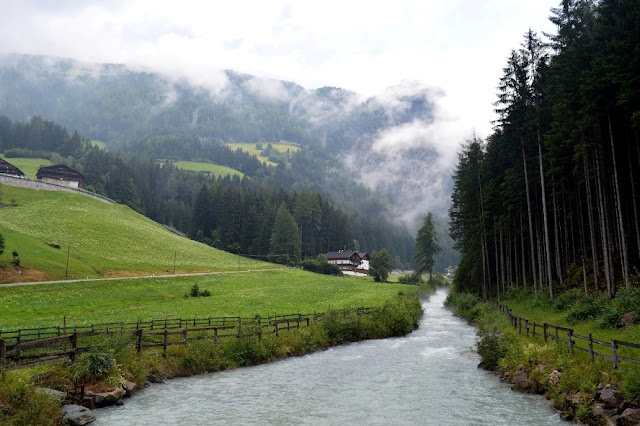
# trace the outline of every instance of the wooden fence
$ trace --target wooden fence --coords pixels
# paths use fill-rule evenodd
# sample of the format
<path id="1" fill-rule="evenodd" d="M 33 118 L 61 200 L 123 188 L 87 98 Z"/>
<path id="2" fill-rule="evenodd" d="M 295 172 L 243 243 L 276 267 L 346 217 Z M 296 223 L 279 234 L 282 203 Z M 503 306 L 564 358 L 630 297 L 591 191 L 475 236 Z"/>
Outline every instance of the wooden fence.
<path id="1" fill-rule="evenodd" d="M 233 337 L 238 338 L 256 336 L 260 337 L 267 332 L 278 336 L 280 332 L 310 326 L 312 322 L 316 323 L 324 317 L 325 313 L 299 314 L 277 315 L 264 318 L 257 316 L 252 318 L 234 317 L 215 317 L 184 319 L 168 319 L 131 323 L 107 323 L 68 327 L 62 326 L 4 331 L 0 331 L 0 370 L 14 370 L 68 360 L 74 362 L 78 354 L 89 351 L 93 348 L 88 343 L 89 337 L 120 335 L 133 338 L 137 352 L 141 353 L 145 348 L 162 347 L 165 357 L 169 346 L 178 345 L 186 346 L 189 341 L 208 339 L 217 344 L 219 339 Z M 355 309 L 345 309 L 337 312 L 344 315 L 353 312 L 358 315 L 369 314 L 372 309 L 363 307 Z M 79 347 L 79 339 L 85 339 L 87 346 Z"/>
<path id="2" fill-rule="evenodd" d="M 621 361 L 640 364 L 640 359 L 629 356 L 624 356 L 620 354 L 620 349 L 627 348 L 625 352 L 630 352 L 634 349 L 640 349 L 640 344 L 622 341 L 613 339 L 610 341 L 604 341 L 594 338 L 591 333 L 587 336 L 582 336 L 574 333 L 573 329 L 546 323 L 538 324 L 527 319 L 513 315 L 511 309 L 496 302 L 496 307 L 500 310 L 505 313 L 511 325 L 518 330 L 519 333 L 525 333 L 534 337 L 538 336 L 542 336 L 545 342 L 552 340 L 558 343 L 563 343 L 568 345 L 570 355 L 577 351 L 584 352 L 588 354 L 592 363 L 595 361 L 595 357 L 599 357 L 611 361 L 614 369 L 617 369 Z M 601 353 L 594 349 L 595 346 L 607 349 L 607 353 Z M 578 339 L 577 343 L 574 339 Z"/>

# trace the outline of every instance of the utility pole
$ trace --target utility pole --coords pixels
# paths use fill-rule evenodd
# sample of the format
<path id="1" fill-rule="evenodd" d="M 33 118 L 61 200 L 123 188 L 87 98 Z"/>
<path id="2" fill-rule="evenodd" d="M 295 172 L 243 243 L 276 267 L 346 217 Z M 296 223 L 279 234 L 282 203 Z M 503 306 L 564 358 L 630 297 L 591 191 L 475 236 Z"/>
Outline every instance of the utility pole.
<path id="1" fill-rule="evenodd" d="M 65 277 L 68 277 L 69 260 L 70 256 L 70 244 L 69 242 L 68 249 L 67 258 L 66 262 Z"/>

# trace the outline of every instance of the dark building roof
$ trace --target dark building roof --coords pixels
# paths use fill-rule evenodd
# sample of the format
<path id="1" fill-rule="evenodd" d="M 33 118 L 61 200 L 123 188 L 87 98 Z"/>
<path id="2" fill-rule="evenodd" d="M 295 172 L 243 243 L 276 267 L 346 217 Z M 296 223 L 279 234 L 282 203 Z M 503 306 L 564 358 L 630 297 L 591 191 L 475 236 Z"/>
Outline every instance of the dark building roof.
<path id="1" fill-rule="evenodd" d="M 52 166 L 44 166 L 39 169 L 37 173 L 37 178 L 40 179 L 46 178 L 62 180 L 69 181 L 75 181 L 84 182 L 85 178 L 81 173 L 65 165 L 56 165 Z"/>
<path id="2" fill-rule="evenodd" d="M 333 252 L 328 252 L 326 255 L 328 260 L 357 260 L 353 258 L 355 257 L 361 260 L 361 256 L 358 253 L 358 252 L 351 250 L 344 251 L 340 250 L 341 251 Z"/>
<path id="3" fill-rule="evenodd" d="M 5 160 L 0 158 L 0 173 L 13 175 L 20 176 L 24 176 L 24 173 L 18 168 L 11 164 Z"/>
<path id="4" fill-rule="evenodd" d="M 370 260 L 370 256 L 368 252 L 357 252 L 361 259 L 364 260 Z"/>

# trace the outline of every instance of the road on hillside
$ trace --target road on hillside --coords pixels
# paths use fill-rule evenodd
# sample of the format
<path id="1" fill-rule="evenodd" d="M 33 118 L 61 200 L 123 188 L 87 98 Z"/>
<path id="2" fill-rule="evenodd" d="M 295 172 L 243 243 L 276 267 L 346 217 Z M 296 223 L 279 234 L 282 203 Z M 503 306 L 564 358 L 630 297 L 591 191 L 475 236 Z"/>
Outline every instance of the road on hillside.
<path id="1" fill-rule="evenodd" d="M 103 281 L 127 280 L 134 279 L 170 278 L 180 277 L 199 276 L 229 274 L 237 274 L 255 272 L 261 272 L 277 270 L 281 270 L 285 268 L 270 268 L 268 269 L 254 269 L 238 271 L 226 271 L 204 272 L 173 274 L 164 274 L 158 275 L 154 274 L 150 275 L 106 278 L 96 278 L 78 279 L 32 282 L 23 282 L 0 284 L 0 288 L 5 287 L 27 286 L 52 284 L 71 283 L 77 283 Z"/>

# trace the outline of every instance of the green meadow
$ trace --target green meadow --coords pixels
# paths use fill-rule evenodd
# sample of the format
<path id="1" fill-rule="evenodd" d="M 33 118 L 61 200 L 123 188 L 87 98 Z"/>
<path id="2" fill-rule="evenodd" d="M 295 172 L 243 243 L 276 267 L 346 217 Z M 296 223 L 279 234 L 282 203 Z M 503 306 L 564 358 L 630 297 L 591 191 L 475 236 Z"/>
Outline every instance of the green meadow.
<path id="1" fill-rule="evenodd" d="M 23 158 L 19 157 L 15 158 L 7 158 L 0 154 L 0 157 L 17 167 L 29 178 L 36 179 L 36 175 L 38 170 L 41 166 L 48 166 L 52 164 L 48 159 L 40 158 Z"/>
<path id="2" fill-rule="evenodd" d="M 1 189 L 0 232 L 5 237 L 5 251 L 0 257 L 0 262 L 4 267 L 0 272 L 0 279 L 4 282 L 64 279 L 66 270 L 68 278 L 78 278 L 132 275 L 174 272 L 215 271 L 268 268 L 274 265 L 235 256 L 174 234 L 124 205 L 111 205 L 83 195 L 73 193 L 31 190 L 3 185 Z M 18 251 L 22 273 L 10 266 L 13 250 Z"/>
<path id="3" fill-rule="evenodd" d="M 96 140 L 91 140 L 92 147 L 93 146 L 94 146 L 104 150 L 106 150 L 106 143 L 102 141 Z"/>
<path id="4" fill-rule="evenodd" d="M 276 166 L 276 163 L 272 162 L 268 158 L 261 155 L 261 150 L 257 149 L 255 143 L 227 143 L 226 145 L 233 150 L 240 149 L 249 154 L 257 156 L 258 160 L 272 166 Z M 266 148 L 269 143 L 271 143 L 272 148 L 282 153 L 286 153 L 288 151 L 292 153 L 296 152 L 300 149 L 299 145 L 292 142 L 280 141 L 281 142 L 261 142 L 263 148 Z"/>
<path id="5" fill-rule="evenodd" d="M 381 284 L 344 277 L 334 277 L 316 274 L 296 269 L 285 269 L 186 277 L 129 279 L 12 287 L 0 286 L 0 310 L 3 314 L 0 328 L 5 329 L 27 328 L 41 326 L 61 325 L 65 315 L 68 325 L 75 325 L 110 322 L 134 322 L 138 319 L 144 320 L 170 318 L 186 318 L 216 316 L 246 316 L 322 312 L 334 308 L 382 305 L 402 291 L 406 294 L 414 294 L 418 287 L 393 284 Z M 185 297 L 195 283 L 201 291 L 209 290 L 211 297 Z"/>
<path id="6" fill-rule="evenodd" d="M 204 162 L 188 161 L 178 161 L 174 163 L 177 167 L 181 169 L 186 170 L 197 172 L 210 173 L 217 177 L 231 176 L 232 177 L 237 175 L 241 178 L 245 176 L 243 173 L 232 168 L 211 163 Z"/>

